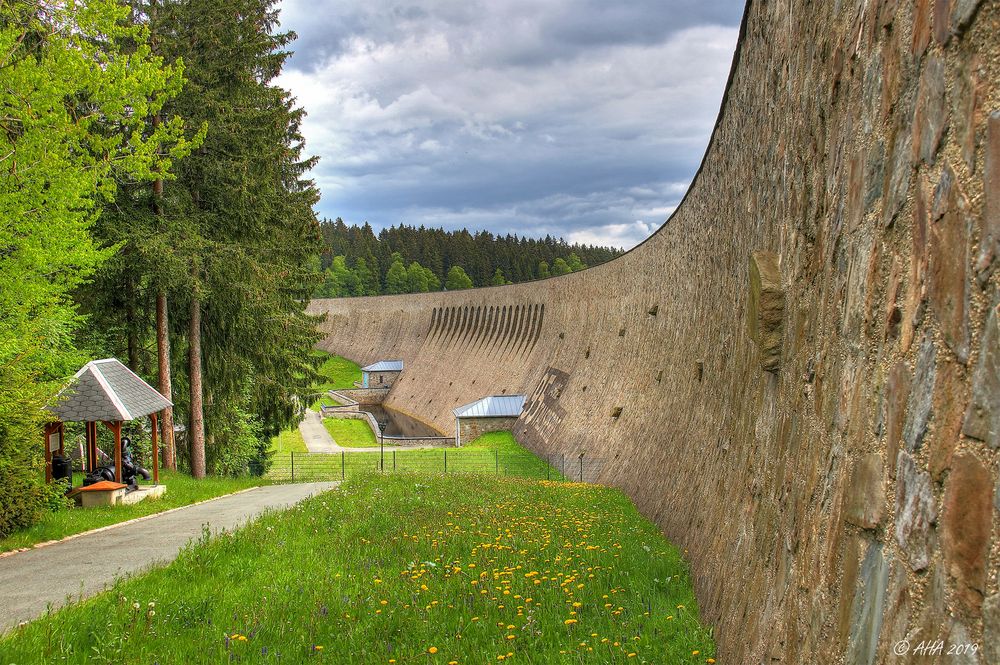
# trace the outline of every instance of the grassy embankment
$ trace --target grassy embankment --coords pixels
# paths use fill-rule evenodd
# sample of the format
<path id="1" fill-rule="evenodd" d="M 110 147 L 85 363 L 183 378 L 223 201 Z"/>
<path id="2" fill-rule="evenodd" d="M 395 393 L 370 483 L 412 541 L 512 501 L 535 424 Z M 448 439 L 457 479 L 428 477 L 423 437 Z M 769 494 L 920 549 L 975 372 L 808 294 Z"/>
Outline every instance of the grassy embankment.
<path id="1" fill-rule="evenodd" d="M 392 472 L 409 471 L 433 473 L 473 473 L 555 480 L 563 479 L 559 469 L 520 446 L 511 433 L 504 431 L 486 434 L 460 448 L 403 449 L 387 450 L 383 456 L 380 452 L 348 451 L 342 454 L 311 454 L 296 452 L 294 456 L 294 481 L 343 479 L 361 473 L 376 471 Z M 293 479 L 291 455 L 276 455 L 269 477 L 274 480 L 285 481 Z M 364 421 L 344 420 L 325 420 L 324 423 L 358 423 L 364 425 Z M 376 440 L 365 445 L 379 446 Z M 337 442 L 344 445 L 335 435 Z"/>
<path id="2" fill-rule="evenodd" d="M 714 648 L 711 632 L 700 624 L 687 568 L 680 555 L 620 492 L 606 487 L 509 479 L 485 482 L 482 476 L 402 475 L 360 477 L 286 512 L 268 515 L 238 532 L 189 548 L 172 565 L 120 583 L 102 595 L 19 628 L 0 644 L 6 663 L 134 661 L 152 663 L 281 662 L 384 663 L 439 665 L 496 662 L 551 664 L 604 663 L 713 664 Z"/>
<path id="3" fill-rule="evenodd" d="M 316 394 L 325 393 L 329 390 L 344 389 L 354 389 L 354 381 L 361 381 L 362 374 L 359 366 L 348 359 L 321 351 L 315 351 L 314 355 L 326 357 L 318 371 L 323 379 L 315 386 Z M 318 411 L 322 403 L 328 406 L 341 406 L 338 401 L 327 395 L 323 394 L 314 401 L 309 408 Z"/>
<path id="4" fill-rule="evenodd" d="M 343 447 L 361 448 L 366 447 L 378 447 L 379 443 L 368 422 L 364 420 L 340 418 L 324 418 L 323 425 L 337 444 Z"/>
<path id="5" fill-rule="evenodd" d="M 71 508 L 48 514 L 39 523 L 0 540 L 0 552 L 26 547 L 45 541 L 60 539 L 70 535 L 175 508 L 259 485 L 266 481 L 260 478 L 231 478 L 209 477 L 197 482 L 185 473 L 160 470 L 160 481 L 168 487 L 166 494 L 159 498 L 150 498 L 131 505 L 84 508 Z M 80 474 L 77 474 L 76 486 L 80 484 Z"/>

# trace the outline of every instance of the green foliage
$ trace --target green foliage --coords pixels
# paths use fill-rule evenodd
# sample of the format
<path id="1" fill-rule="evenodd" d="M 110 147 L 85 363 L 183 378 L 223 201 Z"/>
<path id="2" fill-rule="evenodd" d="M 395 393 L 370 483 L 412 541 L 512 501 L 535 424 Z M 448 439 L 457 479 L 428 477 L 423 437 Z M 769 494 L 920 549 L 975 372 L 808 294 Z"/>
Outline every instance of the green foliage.
<path id="1" fill-rule="evenodd" d="M 386 276 L 386 288 L 385 292 L 388 294 L 400 294 L 409 292 L 409 287 L 407 271 L 403 264 L 402 260 L 397 258 L 391 264 Z"/>
<path id="2" fill-rule="evenodd" d="M 491 280 L 491 285 L 496 286 L 501 286 L 509 283 L 504 277 L 502 270 L 497 267 Z"/>
<path id="3" fill-rule="evenodd" d="M 565 260 L 561 258 L 556 258 L 553 264 L 552 269 L 552 275 L 557 276 L 568 274 L 572 272 L 572 270 Z"/>
<path id="4" fill-rule="evenodd" d="M 544 261 L 539 261 L 537 275 L 539 279 L 547 278 L 551 276 L 548 262 Z"/>
<path id="5" fill-rule="evenodd" d="M 168 566 L 116 584 L 112 590 L 31 623 L 0 641 L 0 648 L 9 662 L 92 662 L 96 653 L 111 658 L 116 648 L 141 663 L 260 662 L 282 655 L 281 662 L 446 663 L 496 663 L 500 655 L 517 663 L 660 663 L 702 665 L 716 654 L 710 630 L 701 624 L 689 568 L 681 555 L 618 489 L 596 486 L 537 482 L 468 475 L 365 475 L 283 512 L 268 515 L 233 534 L 193 545 Z"/>
<path id="6" fill-rule="evenodd" d="M 449 269 L 445 286 L 446 290 L 459 290 L 472 288 L 472 281 L 461 266 L 455 265 Z"/>
<path id="7" fill-rule="evenodd" d="M 574 252 L 571 252 L 566 262 L 571 271 L 574 272 L 585 269 L 587 267 L 580 259 L 578 255 Z"/>
<path id="8" fill-rule="evenodd" d="M 183 139 L 181 121 L 173 118 L 150 131 L 144 121 L 177 94 L 182 82 L 182 67 L 166 67 L 149 49 L 146 30 L 129 22 L 129 10 L 113 0 L 68 3 L 15 1 L 0 3 L 0 104 L 3 108 L 0 137 L 0 220 L 0 339 L 0 537 L 39 518 L 47 495 L 40 486 L 42 407 L 85 358 L 73 350 L 72 333 L 81 321 L 69 294 L 86 282 L 113 250 L 97 247 L 90 236 L 98 205 L 115 199 L 117 180 L 149 180 L 193 147 Z"/>

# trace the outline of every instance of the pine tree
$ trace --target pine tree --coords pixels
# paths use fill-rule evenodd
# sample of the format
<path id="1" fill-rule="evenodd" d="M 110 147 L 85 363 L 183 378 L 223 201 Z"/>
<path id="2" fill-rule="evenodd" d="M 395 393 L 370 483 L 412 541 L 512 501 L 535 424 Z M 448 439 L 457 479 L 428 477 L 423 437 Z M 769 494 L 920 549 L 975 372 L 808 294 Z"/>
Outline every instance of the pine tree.
<path id="1" fill-rule="evenodd" d="M 500 286 L 504 285 L 508 283 L 504 276 L 504 275 L 500 268 L 497 268 L 491 280 L 491 285 L 496 286 Z"/>

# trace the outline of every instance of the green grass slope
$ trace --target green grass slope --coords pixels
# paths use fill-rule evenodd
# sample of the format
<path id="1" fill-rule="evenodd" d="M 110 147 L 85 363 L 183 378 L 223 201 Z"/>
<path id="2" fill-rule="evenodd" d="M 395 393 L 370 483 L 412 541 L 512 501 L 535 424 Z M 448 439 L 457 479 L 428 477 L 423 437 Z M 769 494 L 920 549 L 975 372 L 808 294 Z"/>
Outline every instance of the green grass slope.
<path id="1" fill-rule="evenodd" d="M 397 474 L 360 476 L 285 513 L 271 514 L 242 530 L 188 549 L 170 566 L 118 584 L 102 595 L 24 626 L 0 642 L 4 663 L 79 663 L 121 661 L 152 663 L 286 662 L 441 664 L 502 662 L 529 663 L 713 663 L 714 647 L 710 632 L 700 624 L 686 566 L 676 548 L 669 544 L 620 491 L 598 486 L 465 476 Z"/>

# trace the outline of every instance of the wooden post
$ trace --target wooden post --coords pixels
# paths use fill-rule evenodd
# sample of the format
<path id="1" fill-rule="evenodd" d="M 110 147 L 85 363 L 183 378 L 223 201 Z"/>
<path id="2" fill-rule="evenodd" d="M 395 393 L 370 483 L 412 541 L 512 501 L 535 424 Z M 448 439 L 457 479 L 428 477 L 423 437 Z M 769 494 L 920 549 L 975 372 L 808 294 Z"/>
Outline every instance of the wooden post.
<path id="1" fill-rule="evenodd" d="M 121 442 L 122 422 L 118 421 L 108 426 L 112 429 L 114 436 L 114 450 L 115 472 L 115 482 L 122 483 L 122 455 Z"/>
<path id="2" fill-rule="evenodd" d="M 49 437 L 52 431 L 53 423 L 48 423 L 44 426 L 43 430 L 45 469 L 45 479 L 46 483 L 52 482 L 52 466 L 51 453 L 49 443 Z"/>
<path id="3" fill-rule="evenodd" d="M 158 476 L 159 466 L 158 435 L 158 417 L 156 413 L 152 413 L 150 417 L 151 418 L 152 436 L 152 451 L 153 473 L 153 478 L 154 484 L 158 484 L 159 474 Z"/>
<path id="4" fill-rule="evenodd" d="M 87 430 L 87 443 L 88 465 L 88 473 L 92 473 L 98 466 L 97 443 L 97 433 L 98 429 L 97 422 L 86 422 Z"/>

